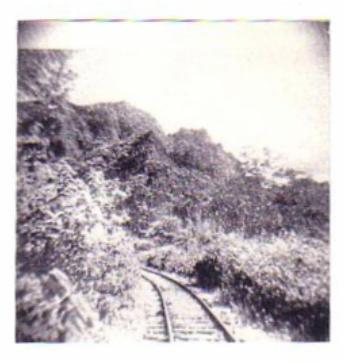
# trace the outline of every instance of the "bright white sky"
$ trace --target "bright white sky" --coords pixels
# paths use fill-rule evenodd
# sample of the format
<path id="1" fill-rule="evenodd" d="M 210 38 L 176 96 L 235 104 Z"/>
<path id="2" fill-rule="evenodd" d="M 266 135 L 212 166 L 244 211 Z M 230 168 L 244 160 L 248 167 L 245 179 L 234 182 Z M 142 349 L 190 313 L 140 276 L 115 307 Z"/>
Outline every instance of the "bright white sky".
<path id="1" fill-rule="evenodd" d="M 72 67 L 79 75 L 71 96 L 72 101 L 83 104 L 96 102 L 125 100 L 153 115 L 166 132 L 173 132 L 182 127 L 207 129 L 213 140 L 237 156 L 247 147 L 257 156 L 263 148 L 267 148 L 286 166 L 303 170 L 320 180 L 328 179 L 329 141 L 329 71 L 328 38 L 319 24 L 281 22 L 261 23 L 242 22 L 226 23 L 113 23 L 91 22 L 87 23 L 60 23 L 37 25 L 20 34 L 20 47 L 86 49 L 76 54 L 72 62 Z"/>

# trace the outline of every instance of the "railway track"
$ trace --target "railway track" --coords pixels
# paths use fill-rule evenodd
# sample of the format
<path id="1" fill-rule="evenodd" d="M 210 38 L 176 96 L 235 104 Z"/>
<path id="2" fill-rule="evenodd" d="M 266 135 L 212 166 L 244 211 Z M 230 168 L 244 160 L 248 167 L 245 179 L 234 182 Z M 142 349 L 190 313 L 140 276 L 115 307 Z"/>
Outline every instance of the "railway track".
<path id="1" fill-rule="evenodd" d="M 233 342 L 234 340 L 227 329 L 206 303 L 202 300 L 186 286 L 165 274 L 149 268 L 144 268 L 142 276 L 147 287 L 148 294 L 152 295 L 151 304 L 146 310 L 146 316 L 147 326 L 144 338 L 146 340 L 165 342 L 182 341 L 199 341 L 222 342 Z"/>

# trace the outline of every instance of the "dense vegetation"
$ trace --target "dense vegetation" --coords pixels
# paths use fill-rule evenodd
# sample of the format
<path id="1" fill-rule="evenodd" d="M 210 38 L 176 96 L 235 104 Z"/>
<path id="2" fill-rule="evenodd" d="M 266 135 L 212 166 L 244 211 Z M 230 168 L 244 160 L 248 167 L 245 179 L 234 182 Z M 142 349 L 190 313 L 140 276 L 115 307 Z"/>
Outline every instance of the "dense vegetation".
<path id="1" fill-rule="evenodd" d="M 326 340 L 329 334 L 329 258 L 328 240 L 329 218 L 329 186 L 327 182 L 319 183 L 307 177 L 301 178 L 293 171 L 275 171 L 281 182 L 267 177 L 260 163 L 243 163 L 211 141 L 205 130 L 183 130 L 171 135 L 165 135 L 155 120 L 149 115 L 124 102 L 81 106 L 68 101 L 66 88 L 58 86 L 71 76 L 65 69 L 66 58 L 57 51 L 45 52 L 21 50 L 19 60 L 19 91 L 18 114 L 17 283 L 17 339 L 21 341 L 61 341 L 100 336 L 105 325 L 117 325 L 117 308 L 133 306 L 136 283 L 139 277 L 138 254 L 144 252 L 149 265 L 194 277 L 198 284 L 209 289 L 219 288 L 225 303 L 239 302 L 250 316 L 268 326 L 289 325 L 297 339 Z M 68 316 L 75 310 L 83 322 L 70 327 Z M 64 298 L 69 297 L 65 308 L 57 311 L 56 304 Z M 47 84 L 56 86 L 49 92 L 44 90 Z M 31 72 L 32 61 L 35 65 L 35 72 Z M 51 61 L 55 67 L 47 67 Z"/>
<path id="2" fill-rule="evenodd" d="M 247 239 L 240 235 L 233 233 L 227 234 L 215 231 L 208 226 L 197 229 L 191 226 L 189 229 L 181 230 L 173 244 L 163 247 L 157 252 L 151 252 L 145 256 L 149 265 L 155 268 L 184 275 L 193 278 L 197 285 L 209 290 L 219 289 L 221 301 L 231 306 L 235 303 L 242 308 L 244 314 L 248 319 L 260 322 L 262 327 L 272 330 L 279 329 L 288 329 L 293 340 L 327 340 L 329 329 L 329 261 L 328 246 L 323 241 L 310 238 L 306 240 L 292 234 L 282 237 L 267 237 Z"/>

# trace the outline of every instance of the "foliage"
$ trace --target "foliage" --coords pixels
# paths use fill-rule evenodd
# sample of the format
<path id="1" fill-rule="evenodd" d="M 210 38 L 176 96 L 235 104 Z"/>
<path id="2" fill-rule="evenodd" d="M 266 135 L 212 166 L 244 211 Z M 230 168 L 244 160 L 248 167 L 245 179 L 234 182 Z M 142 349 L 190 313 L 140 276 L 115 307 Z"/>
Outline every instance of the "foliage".
<path id="1" fill-rule="evenodd" d="M 327 340 L 329 333 L 329 255 L 328 246 L 322 241 L 310 239 L 305 240 L 292 234 L 284 239 L 275 238 L 270 241 L 245 241 L 231 237 L 230 243 L 227 250 L 221 249 L 222 253 L 218 256 L 221 263 L 224 279 L 222 285 L 224 296 L 229 302 L 233 300 L 242 303 L 253 317 L 261 318 L 266 324 L 277 324 L 281 322 L 287 322 L 297 333 L 296 339 L 302 338 L 306 340 Z"/>
<path id="2" fill-rule="evenodd" d="M 86 300 L 79 294 L 75 293 L 73 286 L 67 276 L 62 272 L 56 268 L 45 274 L 29 273 L 24 274 L 17 280 L 16 293 L 16 309 L 17 313 L 16 332 L 16 340 L 20 342 L 35 342 L 39 341 L 60 342 L 90 340 L 97 325 L 97 318 Z"/>
<path id="3" fill-rule="evenodd" d="M 271 234 L 280 235 L 290 231 L 328 240 L 329 214 L 329 183 L 322 184 L 307 178 L 303 179 L 294 175 L 291 171 L 281 171 L 281 180 L 285 180 L 285 184 L 279 184 L 274 180 L 266 178 L 265 168 L 256 163 L 238 163 L 210 142 L 204 133 L 183 130 L 170 137 L 173 141 L 172 153 L 163 144 L 149 134 L 145 134 L 139 137 L 126 149 L 121 148 L 111 163 L 113 176 L 121 176 L 127 183 L 129 195 L 128 204 L 131 220 L 131 226 L 137 234 L 145 235 L 145 230 L 162 215 L 173 215 L 181 219 L 185 225 L 190 219 L 196 223 L 201 220 L 212 220 L 226 232 L 237 231 L 249 237 L 261 234 Z M 287 201 L 294 201 L 294 204 L 287 204 Z"/>
<path id="4" fill-rule="evenodd" d="M 152 118 L 125 103 L 76 106 L 65 102 L 60 103 L 56 109 L 50 110 L 43 103 L 31 103 L 19 104 L 19 136 L 25 140 L 25 146 L 19 150 L 25 155 L 28 149 L 41 148 L 42 155 L 46 154 L 48 160 L 66 158 L 76 171 L 83 173 L 93 168 L 104 173 L 106 179 L 115 179 L 120 180 L 128 195 L 123 207 L 127 209 L 130 216 L 129 227 L 135 234 L 144 237 L 150 224 L 164 215 L 173 215 L 179 218 L 186 224 L 191 220 L 196 223 L 201 220 L 212 220 L 226 232 L 237 231 L 249 237 L 260 234 L 281 234 L 290 231 L 328 240 L 329 218 L 329 184 L 316 182 L 308 178 L 303 178 L 289 170 L 279 170 L 274 173 L 268 161 L 261 163 L 255 160 L 241 162 L 223 151 L 221 147 L 212 143 L 205 131 L 181 130 L 174 135 L 165 136 Z M 280 173 L 280 184 L 269 176 Z M 29 143 L 28 136 L 33 140 L 37 138 L 35 142 Z"/>
<path id="5" fill-rule="evenodd" d="M 282 219 L 282 228 L 287 231 L 294 230 L 302 232 L 309 236 L 321 238 L 328 241 L 329 223 L 329 187 L 328 183 L 317 183 L 305 177 L 300 179 L 293 179 L 286 185 L 277 190 L 273 202 L 279 209 Z"/>
<path id="6" fill-rule="evenodd" d="M 170 245 L 166 248 L 161 248 L 148 259 L 148 264 L 156 268 L 178 273 L 195 278 L 197 284 L 207 289 L 219 288 L 222 293 L 222 298 L 226 304 L 238 303 L 251 319 L 262 322 L 265 327 L 277 327 L 288 326 L 295 340 L 327 340 L 329 335 L 329 248 L 323 241 L 316 239 L 305 239 L 293 234 L 287 235 L 283 238 L 274 237 L 245 239 L 238 234 L 224 234 L 220 232 L 210 231 L 211 239 L 204 239 L 205 234 L 195 235 L 191 229 L 185 244 Z"/>
<path id="7" fill-rule="evenodd" d="M 261 175 L 243 175 L 229 181 L 227 184 L 220 186 L 212 197 L 209 207 L 209 216 L 213 216 L 216 221 L 223 227 L 226 232 L 237 231 L 249 237 L 261 234 L 274 234 L 278 235 L 288 232 L 294 232 L 313 237 L 321 238 L 328 241 L 329 218 L 329 188 L 328 183 L 319 183 L 307 178 L 303 179 L 292 179 L 288 184 L 278 185 L 269 182 Z"/>
<path id="8" fill-rule="evenodd" d="M 222 282 L 222 271 L 220 266 L 216 257 L 212 255 L 204 256 L 203 259 L 198 261 L 194 266 L 194 272 L 197 281 L 200 286 L 207 289 L 213 289 L 221 286 Z"/>
<path id="9" fill-rule="evenodd" d="M 68 92 L 70 82 L 74 77 L 74 73 L 68 68 L 68 61 L 71 55 L 71 51 L 57 50 L 38 50 L 20 49 L 18 52 L 18 95 L 19 99 L 29 100 L 31 99 L 43 101 L 48 103 L 58 98 L 65 98 Z"/>
<path id="10" fill-rule="evenodd" d="M 272 196 L 272 191 L 262 186 L 264 182 L 263 177 L 256 176 L 241 176 L 237 178 L 234 178 L 225 185 L 220 187 L 213 196 L 212 201 L 209 207 L 210 215 L 214 217 L 217 222 L 223 227 L 226 232 L 237 231 L 249 236 L 265 232 L 272 233 L 280 231 L 280 223 L 281 217 L 274 205 L 273 207 Z"/>
<path id="11" fill-rule="evenodd" d="M 170 215 L 166 215 L 159 219 L 154 221 L 146 231 L 146 238 L 151 239 L 158 245 L 165 244 L 169 244 L 173 242 L 176 244 L 177 242 L 177 232 L 181 231 L 182 227 L 182 223 L 180 219 L 175 216 Z"/>
<path id="12" fill-rule="evenodd" d="M 228 178 L 238 172 L 241 164 L 230 154 L 226 154 L 220 145 L 214 144 L 205 130 L 196 130 L 180 129 L 179 131 L 171 135 L 172 143 L 173 146 L 171 154 L 173 159 L 177 164 L 179 166 L 199 170 L 215 178 Z"/>
<path id="13" fill-rule="evenodd" d="M 36 160 L 32 163 L 22 161 L 18 177 L 17 270 L 19 278 L 29 274 L 45 274 L 53 269 L 58 269 L 68 276 L 78 293 L 83 294 L 94 311 L 98 313 L 98 318 L 105 324 L 112 324 L 117 320 L 117 308 L 131 299 L 131 289 L 135 286 L 139 268 L 132 252 L 132 242 L 122 227 L 127 218 L 122 210 L 117 210 L 118 204 L 125 195 L 120 191 L 116 181 L 105 181 L 102 172 L 91 172 L 84 176 L 85 180 L 80 179 L 69 164 L 62 160 L 48 164 Z"/>
<path id="14" fill-rule="evenodd" d="M 157 268 L 190 276 L 195 275 L 195 266 L 205 255 L 205 251 L 206 247 L 219 238 L 220 232 L 216 231 L 215 228 L 211 222 L 205 222 L 195 223 L 191 221 L 184 227 L 181 222 L 174 220 L 175 226 L 175 233 L 167 243 L 166 235 L 171 229 L 166 230 L 167 226 L 166 221 L 171 222 L 170 217 L 162 217 L 162 219 L 153 224 L 153 232 L 158 225 L 160 229 L 160 234 L 153 237 L 157 248 L 152 254 L 147 257 L 147 263 L 152 266 Z"/>
<path id="15" fill-rule="evenodd" d="M 226 303 L 239 302 L 250 315 L 268 325 L 288 324 L 303 339 L 324 339 L 328 336 L 329 308 L 329 254 L 327 245 L 329 224 L 329 184 L 302 178 L 293 171 L 279 171 L 281 183 L 269 177 L 270 165 L 252 161 L 240 162 L 211 141 L 206 132 L 185 130 L 166 137 L 153 118 L 125 103 L 77 106 L 58 98 L 53 108 L 43 100 L 18 103 L 17 259 L 18 287 L 24 285 L 35 303 L 46 300 L 43 291 L 51 271 L 57 269 L 66 275 L 76 293 L 81 294 L 104 325 L 116 322 L 119 308 L 125 305 L 131 306 L 133 290 L 140 273 L 135 249 L 149 252 L 148 265 L 194 277 L 201 286 L 210 289 L 219 288 Z M 18 311 L 25 325 L 36 317 L 45 327 L 40 315 L 32 316 L 29 306 L 20 298 Z M 52 328 L 52 338 L 59 341 L 59 336 Z"/>

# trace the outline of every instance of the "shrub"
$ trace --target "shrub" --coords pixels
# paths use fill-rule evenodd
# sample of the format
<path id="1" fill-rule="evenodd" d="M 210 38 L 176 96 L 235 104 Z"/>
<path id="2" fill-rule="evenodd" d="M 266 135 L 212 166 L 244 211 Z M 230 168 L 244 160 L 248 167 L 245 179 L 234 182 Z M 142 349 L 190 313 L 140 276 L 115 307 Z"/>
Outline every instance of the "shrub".
<path id="1" fill-rule="evenodd" d="M 77 293 L 81 293 L 104 324 L 114 324 L 117 319 L 117 310 L 124 304 L 131 304 L 131 290 L 136 284 L 136 279 L 139 275 L 139 266 L 133 253 L 133 239 L 129 238 L 121 225 L 126 221 L 126 215 L 117 209 L 117 204 L 124 197 L 115 181 L 105 181 L 102 174 L 97 172 L 85 176 L 85 180 L 80 179 L 73 170 L 64 160 L 47 165 L 36 161 L 31 171 L 22 169 L 19 175 L 17 241 L 17 270 L 19 279 L 27 274 L 29 281 L 36 282 L 36 276 L 41 274 L 45 275 L 53 269 L 58 269 L 64 272 L 75 288 Z M 29 310 L 21 310 L 20 317 L 24 320 L 31 320 Z M 40 297 L 40 283 L 35 283 L 32 290 L 34 296 L 35 287 L 41 300 L 45 300 L 45 296 Z M 37 314 L 32 319 L 39 327 L 42 323 Z M 46 339 L 61 340 L 53 334 Z"/>
<path id="2" fill-rule="evenodd" d="M 196 277 L 197 283 L 203 288 L 211 289 L 216 288 L 221 286 L 222 280 L 222 271 L 220 265 L 216 256 L 205 256 L 204 258 L 196 263 L 194 267 L 194 273 Z"/>
<path id="3" fill-rule="evenodd" d="M 303 240 L 294 235 L 288 236 L 284 239 L 274 238 L 270 241 L 244 240 L 232 235 L 226 251 L 217 255 L 222 268 L 222 287 L 224 299 L 228 302 L 235 301 L 245 306 L 249 314 L 254 318 L 260 319 L 267 326 L 289 325 L 296 334 L 296 339 L 313 340 L 327 340 L 329 333 L 329 256 L 328 245 L 321 241 L 315 240 Z"/>
<path id="4" fill-rule="evenodd" d="M 222 300 L 227 304 L 238 303 L 251 319 L 262 323 L 263 327 L 271 328 L 288 327 L 291 331 L 294 340 L 327 340 L 329 336 L 329 251 L 328 244 L 320 240 L 314 239 L 305 239 L 293 234 L 280 238 L 276 237 L 268 238 L 245 239 L 237 234 L 223 234 L 199 229 L 200 233 L 194 233 L 191 228 L 185 244 L 159 249 L 155 256 L 151 258 L 149 263 L 156 268 L 178 273 L 195 278 L 198 285 L 208 289 L 219 288 Z M 206 239 L 209 234 L 212 238 Z"/>

